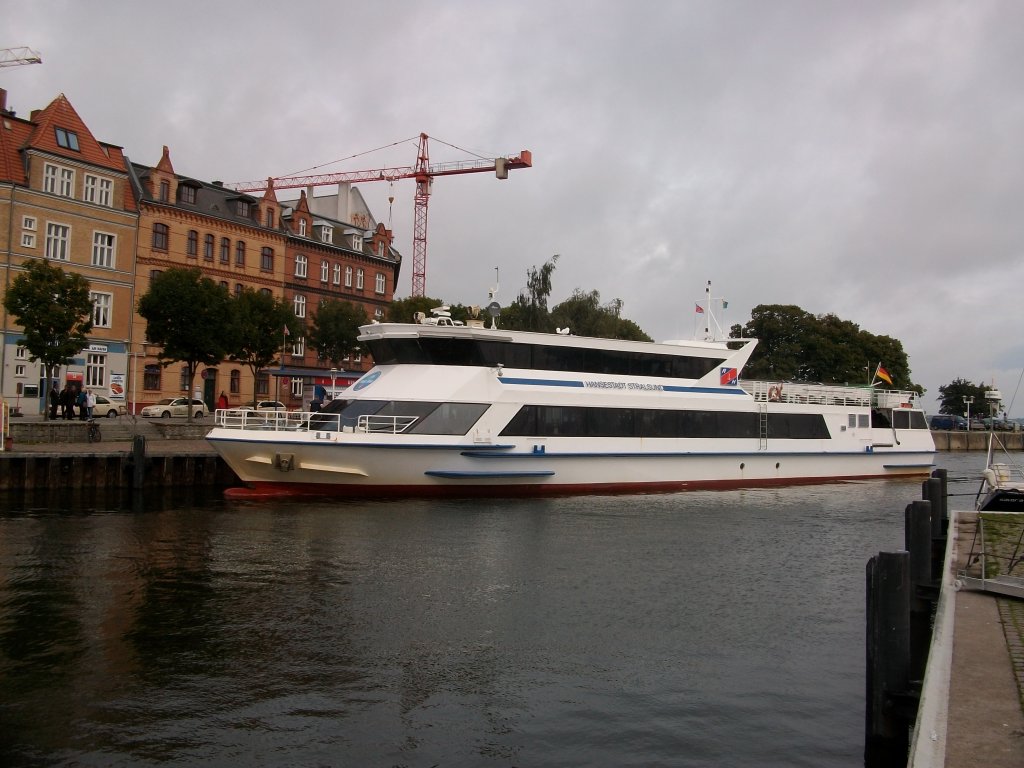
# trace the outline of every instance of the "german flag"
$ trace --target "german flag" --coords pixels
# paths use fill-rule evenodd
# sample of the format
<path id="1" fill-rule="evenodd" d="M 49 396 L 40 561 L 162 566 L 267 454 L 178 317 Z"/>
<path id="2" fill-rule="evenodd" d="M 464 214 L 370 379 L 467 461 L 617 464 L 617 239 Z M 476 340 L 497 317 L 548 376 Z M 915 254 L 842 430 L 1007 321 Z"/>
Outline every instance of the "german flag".
<path id="1" fill-rule="evenodd" d="M 879 364 L 875 373 L 876 378 L 887 383 L 891 386 L 893 386 L 893 382 L 888 372 L 884 369 L 880 363 Z"/>

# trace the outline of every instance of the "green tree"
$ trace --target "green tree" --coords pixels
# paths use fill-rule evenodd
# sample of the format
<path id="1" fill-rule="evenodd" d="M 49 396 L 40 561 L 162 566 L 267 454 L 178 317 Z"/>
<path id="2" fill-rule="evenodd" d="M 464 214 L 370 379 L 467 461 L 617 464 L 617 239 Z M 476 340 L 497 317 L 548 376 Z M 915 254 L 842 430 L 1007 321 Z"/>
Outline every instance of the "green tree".
<path id="1" fill-rule="evenodd" d="M 93 328 L 92 318 L 93 304 L 89 291 L 90 284 L 82 275 L 65 273 L 60 267 L 51 265 L 44 260 L 31 260 L 26 263 L 25 270 L 12 281 L 4 298 L 4 306 L 16 323 L 24 328 L 24 338 L 21 343 L 26 349 L 32 362 L 42 361 L 48 387 L 57 380 L 60 366 L 68 364 L 88 343 L 87 335 Z M 45 416 L 49 419 L 49 409 L 44 409 Z"/>
<path id="2" fill-rule="evenodd" d="M 502 325 L 507 328 L 530 331 L 550 332 L 556 329 L 548 310 L 548 302 L 552 289 L 552 275 L 559 257 L 557 254 L 539 268 L 532 266 L 527 272 L 527 287 L 521 291 L 510 307 L 510 311 L 502 313 Z"/>
<path id="3" fill-rule="evenodd" d="M 422 312 L 426 316 L 430 316 L 431 309 L 444 305 L 444 301 L 428 297 L 406 297 L 408 298 L 393 301 L 388 308 L 386 317 L 389 322 L 402 323 L 413 323 L 416 312 Z"/>
<path id="4" fill-rule="evenodd" d="M 289 338 L 294 339 L 303 336 L 303 327 L 286 300 L 249 288 L 245 288 L 231 299 L 232 325 L 231 341 L 229 358 L 244 364 L 251 370 L 253 378 L 253 401 L 257 401 L 256 384 L 259 373 L 277 360 Z"/>
<path id="5" fill-rule="evenodd" d="M 599 291 L 594 290 L 589 293 L 577 288 L 570 298 L 551 309 L 551 320 L 557 328 L 568 327 L 574 335 L 646 341 L 652 341 L 635 323 L 620 317 L 622 302 L 618 298 L 606 305 L 601 304 Z"/>
<path id="6" fill-rule="evenodd" d="M 972 398 L 970 409 L 972 415 L 976 414 L 981 417 L 991 415 L 988 402 L 984 394 L 992 388 L 982 385 L 977 385 L 963 378 L 956 378 L 951 382 L 938 388 L 939 395 L 936 399 L 940 402 L 939 413 L 967 416 L 967 403 L 964 398 Z"/>
<path id="7" fill-rule="evenodd" d="M 320 357 L 331 362 L 333 367 L 339 367 L 344 357 L 360 351 L 357 339 L 360 326 L 368 324 L 368 320 L 365 310 L 361 305 L 355 305 L 349 302 L 330 299 L 320 305 L 307 335 L 310 346 L 315 349 Z"/>
<path id="8" fill-rule="evenodd" d="M 158 358 L 164 367 L 175 361 L 185 362 L 187 369 L 188 396 L 191 397 L 195 373 L 200 365 L 213 366 L 225 359 L 233 347 L 232 339 L 234 327 L 229 294 L 227 290 L 193 268 L 172 268 L 161 273 L 152 280 L 149 290 L 138 301 L 138 312 L 147 322 L 146 336 L 149 342 L 162 346 Z M 192 420 L 192 409 L 188 408 L 188 419 Z"/>
<path id="9" fill-rule="evenodd" d="M 921 391 L 920 387 L 911 383 L 907 357 L 900 341 L 887 336 L 877 336 L 861 329 L 857 324 L 830 314 L 816 316 L 793 305 L 759 305 L 751 312 L 751 319 L 744 326 L 734 325 L 731 330 L 731 338 L 754 337 L 760 342 L 744 371 L 744 377 L 846 384 L 869 384 L 877 367 L 880 363 L 890 375 L 896 387 Z"/>

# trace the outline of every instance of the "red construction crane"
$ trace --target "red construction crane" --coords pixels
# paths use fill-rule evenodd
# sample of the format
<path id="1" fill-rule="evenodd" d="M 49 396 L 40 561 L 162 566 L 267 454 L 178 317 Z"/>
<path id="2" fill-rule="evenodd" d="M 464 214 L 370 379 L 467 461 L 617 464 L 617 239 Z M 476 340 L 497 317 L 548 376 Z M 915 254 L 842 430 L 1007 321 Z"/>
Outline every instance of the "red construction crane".
<path id="1" fill-rule="evenodd" d="M 424 296 L 426 271 L 428 203 L 434 177 L 490 171 L 494 171 L 499 179 L 506 179 L 508 170 L 532 167 L 532 153 L 525 149 L 518 156 L 429 164 L 428 135 L 421 132 L 419 139 L 418 155 L 415 165 L 315 175 L 279 177 L 257 182 L 246 182 L 228 185 L 237 191 L 248 192 L 266 190 L 271 181 L 275 189 L 282 189 L 346 183 L 358 183 L 376 181 L 393 181 L 412 177 L 416 182 L 413 234 L 413 255 L 412 296 Z"/>

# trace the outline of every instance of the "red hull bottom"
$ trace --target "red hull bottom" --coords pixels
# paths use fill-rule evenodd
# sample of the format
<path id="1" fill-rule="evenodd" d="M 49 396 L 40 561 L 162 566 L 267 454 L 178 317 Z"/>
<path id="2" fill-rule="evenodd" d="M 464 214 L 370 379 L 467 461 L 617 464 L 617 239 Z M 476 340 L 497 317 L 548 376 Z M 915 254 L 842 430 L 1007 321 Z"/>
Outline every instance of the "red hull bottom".
<path id="1" fill-rule="evenodd" d="M 882 479 L 917 479 L 930 475 L 927 470 L 911 472 L 861 475 L 838 478 L 804 478 L 636 483 L 601 483 L 566 485 L 536 483 L 517 485 L 467 485 L 445 484 L 410 486 L 378 485 L 257 483 L 250 486 L 229 488 L 224 491 L 225 498 L 235 500 L 273 500 L 299 498 L 360 498 L 364 499 L 399 498 L 506 498 L 590 495 L 657 494 L 701 490 L 721 490 L 833 484 L 854 481 Z"/>

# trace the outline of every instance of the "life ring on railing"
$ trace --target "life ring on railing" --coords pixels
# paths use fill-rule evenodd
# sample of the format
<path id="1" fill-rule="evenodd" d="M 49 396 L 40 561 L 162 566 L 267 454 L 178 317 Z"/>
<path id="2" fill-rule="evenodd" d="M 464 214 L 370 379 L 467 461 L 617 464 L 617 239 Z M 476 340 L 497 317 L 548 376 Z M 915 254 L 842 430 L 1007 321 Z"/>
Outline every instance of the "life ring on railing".
<path id="1" fill-rule="evenodd" d="M 768 400 L 772 402 L 778 402 L 781 400 L 782 386 L 780 385 L 771 385 L 768 390 Z"/>

